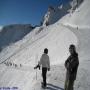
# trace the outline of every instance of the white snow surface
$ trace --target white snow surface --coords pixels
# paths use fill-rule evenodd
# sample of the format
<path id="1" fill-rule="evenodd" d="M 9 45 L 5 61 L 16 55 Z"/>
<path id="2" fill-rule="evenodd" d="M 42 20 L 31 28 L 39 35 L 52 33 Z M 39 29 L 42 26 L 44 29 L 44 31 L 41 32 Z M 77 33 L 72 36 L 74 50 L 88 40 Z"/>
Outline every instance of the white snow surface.
<path id="1" fill-rule="evenodd" d="M 0 53 L 0 87 L 18 87 L 18 90 L 42 90 L 41 88 L 41 84 L 40 84 L 42 80 L 41 74 L 41 70 L 34 70 L 33 68 L 38 62 L 43 52 L 44 48 L 48 48 L 49 49 L 49 53 L 51 64 L 51 70 L 52 71 L 48 72 L 47 77 L 48 86 L 47 90 L 64 90 L 61 88 L 64 88 L 65 76 L 65 72 L 64 63 L 67 58 L 69 54 L 68 49 L 69 45 L 73 43 L 74 44 L 76 45 L 77 51 L 79 54 L 79 59 L 80 63 L 77 76 L 77 80 L 75 81 L 74 90 L 90 90 L 90 72 L 89 68 L 90 64 L 90 54 L 89 56 L 90 50 L 90 45 L 89 47 L 90 39 L 90 29 L 89 25 L 90 19 L 89 20 L 90 10 L 90 0 L 84 0 L 84 1 L 80 7 L 76 9 L 76 11 L 65 16 L 53 25 L 37 27 L 27 35 L 21 40 L 15 43 L 10 44 L 10 45 L 3 49 Z M 10 66 L 6 66 L 3 62 L 2 64 L 3 61 L 7 62 L 11 62 L 17 64 L 17 67 L 13 66 L 15 65 Z M 36 77 L 36 73 L 37 75 L 37 80 Z M 20 64 L 22 65 L 20 68 Z"/>
<path id="2" fill-rule="evenodd" d="M 66 16 L 62 18 L 61 22 L 67 25 L 67 24 L 73 26 L 71 27 L 76 27 L 74 26 L 78 27 L 76 26 L 83 28 L 90 28 L 90 22 L 89 17 L 90 11 L 89 7 L 90 8 L 89 4 L 90 6 L 90 4 L 89 0 L 84 0 L 84 4 L 83 2 L 80 7 L 76 9 L 74 13 L 71 13 Z M 68 18 L 69 17 L 71 18 Z M 63 20 L 63 18 L 64 18 L 64 19 Z"/>

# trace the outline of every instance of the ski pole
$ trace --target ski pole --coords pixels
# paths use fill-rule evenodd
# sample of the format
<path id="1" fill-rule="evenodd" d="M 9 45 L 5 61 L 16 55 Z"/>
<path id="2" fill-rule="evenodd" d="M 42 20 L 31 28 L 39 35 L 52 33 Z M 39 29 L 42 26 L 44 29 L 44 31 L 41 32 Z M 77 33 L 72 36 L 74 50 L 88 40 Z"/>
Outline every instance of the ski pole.
<path id="1" fill-rule="evenodd" d="M 36 54 L 36 58 L 35 61 L 37 65 L 37 62 L 38 56 Z M 37 79 L 37 68 L 36 70 L 36 81 Z"/>

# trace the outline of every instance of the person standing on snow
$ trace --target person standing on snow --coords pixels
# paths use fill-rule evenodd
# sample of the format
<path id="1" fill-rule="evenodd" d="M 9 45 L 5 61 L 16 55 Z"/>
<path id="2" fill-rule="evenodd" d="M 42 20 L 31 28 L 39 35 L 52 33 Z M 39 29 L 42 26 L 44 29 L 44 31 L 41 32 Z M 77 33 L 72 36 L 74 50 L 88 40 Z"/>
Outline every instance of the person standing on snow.
<path id="1" fill-rule="evenodd" d="M 42 67 L 42 72 L 43 84 L 42 82 L 44 89 L 46 86 L 46 78 L 47 70 L 50 71 L 50 60 L 48 54 L 48 49 L 46 47 L 44 50 L 44 53 L 43 53 L 37 66 L 33 68 L 35 69 L 39 68 L 39 70 L 41 65 Z"/>
<path id="2" fill-rule="evenodd" d="M 70 45 L 69 49 L 70 55 L 66 61 L 65 62 L 65 67 L 67 71 L 66 73 L 66 77 L 64 90 L 73 90 L 74 82 L 76 79 L 77 71 L 79 64 L 78 54 L 77 54 L 75 45 L 71 44 L 73 45 Z"/>

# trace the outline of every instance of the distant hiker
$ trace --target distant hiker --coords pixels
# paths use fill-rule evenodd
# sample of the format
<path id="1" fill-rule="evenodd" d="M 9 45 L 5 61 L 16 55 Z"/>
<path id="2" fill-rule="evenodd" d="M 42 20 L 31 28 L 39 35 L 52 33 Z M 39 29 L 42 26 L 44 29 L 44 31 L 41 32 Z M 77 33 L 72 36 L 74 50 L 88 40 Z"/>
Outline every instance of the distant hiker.
<path id="1" fill-rule="evenodd" d="M 9 65 L 12 66 L 12 64 L 13 63 L 9 62 Z"/>
<path id="2" fill-rule="evenodd" d="M 73 45 L 70 45 L 69 49 L 70 55 L 68 58 L 65 62 L 65 67 L 67 71 L 66 74 L 65 88 L 64 90 L 75 90 L 73 89 L 74 83 L 74 82 L 76 79 L 77 71 L 79 63 L 78 54 L 77 54 L 75 45 L 71 44 Z"/>
<path id="3" fill-rule="evenodd" d="M 79 28 L 77 25 L 76 29 L 78 30 Z"/>
<path id="4" fill-rule="evenodd" d="M 42 54 L 41 58 L 37 66 L 33 68 L 35 69 L 39 68 L 39 70 L 41 65 L 42 67 L 42 76 L 43 80 L 42 85 L 43 88 L 46 88 L 46 78 L 47 70 L 50 71 L 50 62 L 48 54 L 48 49 L 46 47 L 44 50 L 44 54 Z"/>
<path id="5" fill-rule="evenodd" d="M 44 23 L 46 24 L 47 27 L 49 24 L 49 22 Z"/>
<path id="6" fill-rule="evenodd" d="M 22 67 L 22 64 L 20 64 L 20 67 Z"/>
<path id="7" fill-rule="evenodd" d="M 15 64 L 15 68 L 19 67 L 17 66 L 19 65 Z"/>

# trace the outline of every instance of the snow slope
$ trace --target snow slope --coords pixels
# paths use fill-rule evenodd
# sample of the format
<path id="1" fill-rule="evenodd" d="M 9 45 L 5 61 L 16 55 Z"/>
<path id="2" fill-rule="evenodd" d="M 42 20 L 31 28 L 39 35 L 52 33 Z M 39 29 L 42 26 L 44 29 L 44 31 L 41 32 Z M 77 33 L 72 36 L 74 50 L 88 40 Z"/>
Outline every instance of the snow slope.
<path id="1" fill-rule="evenodd" d="M 83 12 L 87 10 L 86 6 L 87 7 L 90 7 L 88 3 L 90 3 L 90 0 L 84 0 L 84 1 L 80 7 L 78 8 L 79 12 L 77 12 L 77 9 L 72 15 L 71 13 L 65 16 L 57 22 L 54 24 L 47 27 L 42 27 L 44 26 L 38 27 L 36 28 L 32 31 L 26 36 L 21 40 L 16 43 L 14 43 L 11 45 L 5 48 L 0 54 L 0 62 L 3 64 L 0 64 L 0 87 L 18 87 L 19 90 L 43 90 L 40 88 L 41 76 L 41 70 L 35 71 L 33 68 L 39 60 L 44 48 L 48 48 L 49 49 L 49 53 L 51 64 L 51 70 L 52 71 L 48 72 L 47 78 L 48 86 L 47 90 L 63 90 L 65 78 L 65 72 L 64 63 L 69 54 L 68 52 L 68 48 L 71 43 L 75 44 L 79 53 L 80 66 L 79 67 L 77 79 L 75 83 L 75 90 L 90 90 L 90 71 L 88 67 L 89 67 L 90 63 L 90 56 L 89 58 L 90 49 L 89 51 L 90 45 L 89 47 L 90 38 L 89 40 L 90 34 L 90 30 L 88 22 L 90 22 L 89 18 L 87 17 L 88 15 L 89 17 L 90 13 L 88 8 L 87 15 L 83 15 Z M 14 65 L 8 66 L 2 63 L 4 61 L 13 63 L 17 65 L 16 68 Z M 81 17 L 80 16 L 81 14 L 84 21 L 84 24 L 80 19 Z M 37 81 L 36 78 L 36 71 L 37 73 Z M 78 29 L 77 26 L 77 22 L 78 24 Z M 19 65 L 21 64 L 22 66 Z"/>
<path id="2" fill-rule="evenodd" d="M 47 27 L 48 28 L 43 29 L 43 31 L 41 31 L 41 32 L 37 34 L 37 31 L 41 29 L 39 28 L 37 28 L 25 37 L 22 41 L 17 43 L 17 46 L 20 45 L 20 46 L 17 53 L 15 53 L 7 59 L 7 57 L 8 53 L 6 56 L 2 57 L 1 62 L 2 60 L 5 61 L 3 60 L 10 62 L 15 63 L 19 66 L 17 67 L 16 68 L 12 66 L 8 68 L 5 66 L 4 65 L 4 70 L 2 70 L 2 68 L 0 73 L 4 73 L 2 72 L 6 71 L 8 72 L 5 72 L 4 76 L 0 76 L 2 77 L 0 85 L 2 86 L 5 84 L 3 83 L 2 83 L 4 79 L 5 78 L 11 74 L 12 77 L 7 77 L 9 78 L 4 80 L 7 82 L 8 82 L 8 86 L 16 86 L 20 88 L 20 90 L 29 90 L 29 88 L 31 88 L 33 84 L 32 82 L 36 83 L 35 78 L 35 70 L 34 72 L 33 68 L 38 61 L 40 57 L 43 52 L 44 48 L 46 48 L 46 46 L 49 50 L 49 54 L 51 62 L 51 65 L 57 65 L 61 63 L 62 62 L 64 62 L 68 54 L 68 48 L 71 43 L 73 43 L 77 45 L 77 39 L 75 35 L 70 31 L 69 30 L 64 28 L 60 25 L 55 24 L 55 25 Z M 11 49 L 8 47 L 10 50 L 7 49 L 0 54 L 4 55 L 7 50 L 10 54 L 12 49 Z M 20 69 L 19 64 L 22 64 L 23 68 L 22 66 Z M 13 47 L 15 50 L 17 47 L 14 47 L 14 44 Z M 18 84 L 18 81 L 20 81 L 22 82 Z M 31 82 L 32 84 L 32 85 L 28 86 Z M 32 79 L 31 78 L 29 82 L 29 78 L 31 77 L 32 77 Z M 26 83 L 25 84 L 23 80 L 25 80 Z M 17 77 L 15 74 L 16 71 Z M 22 85 L 22 86 L 20 85 L 21 83 Z M 31 40 L 29 39 L 32 38 Z M 14 71 L 14 75 L 13 73 Z M 22 75 L 23 73 L 23 77 Z M 33 78 L 32 76 L 33 74 Z M 30 37 L 31 36 L 33 37 Z M 14 78 L 16 79 L 13 79 Z M 19 79 L 21 80 L 18 80 Z"/>
<path id="3" fill-rule="evenodd" d="M 11 55 L 12 52 L 14 52 L 14 51 L 16 52 L 14 48 L 13 50 L 11 49 L 12 51 L 11 53 L 8 53 L 9 52 L 9 49 L 8 50 L 6 48 L 8 48 L 7 46 L 9 46 L 10 49 L 13 46 L 12 44 L 16 45 L 14 43 L 18 42 L 19 41 L 23 39 L 24 36 L 27 35 L 33 28 L 30 24 L 26 24 L 26 25 L 25 24 L 23 25 L 23 24 L 14 24 L 14 25 L 8 25 L 1 28 L 1 30 L 0 30 L 0 58 L 2 58 L 3 59 L 4 58 L 1 51 L 3 50 L 4 54 L 9 54 L 9 56 L 7 55 L 8 58 Z M 1 59 L 0 60 L 1 61 Z M 4 51 L 5 51 L 5 52 Z M 2 57 L 3 57 L 3 58 Z"/>
<path id="4" fill-rule="evenodd" d="M 84 0 L 84 4 L 83 2 L 80 7 L 75 10 L 75 12 L 70 14 L 65 17 L 62 18 L 65 18 L 61 20 L 61 22 L 67 25 L 68 23 L 68 25 L 72 25 L 72 27 L 78 27 L 76 26 L 80 27 L 79 26 L 82 28 L 90 28 L 90 22 L 89 18 L 90 14 L 89 16 L 90 12 L 90 8 L 89 10 L 90 6 L 89 7 L 90 3 L 88 0 Z M 68 18 L 69 17 L 71 18 Z"/>

